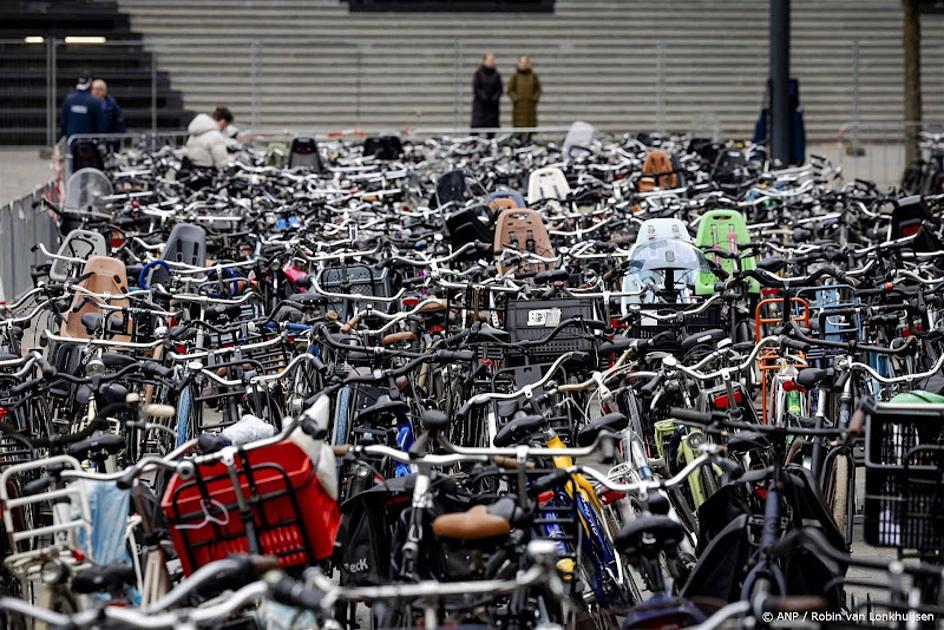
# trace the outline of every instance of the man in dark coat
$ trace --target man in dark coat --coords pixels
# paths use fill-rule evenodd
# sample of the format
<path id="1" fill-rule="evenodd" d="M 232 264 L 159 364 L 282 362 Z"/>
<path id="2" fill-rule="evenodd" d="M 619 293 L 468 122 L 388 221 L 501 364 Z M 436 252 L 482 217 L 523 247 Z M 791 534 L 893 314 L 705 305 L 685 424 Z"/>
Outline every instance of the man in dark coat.
<path id="1" fill-rule="evenodd" d="M 114 134 L 122 134 L 127 132 L 127 127 L 123 111 L 113 96 L 109 95 L 107 83 L 101 79 L 97 79 L 92 82 L 91 93 L 102 103 L 105 119 L 105 133 Z M 107 143 L 110 150 L 114 152 L 118 152 L 122 146 L 119 140 Z"/>
<path id="2" fill-rule="evenodd" d="M 92 84 L 91 90 L 93 95 L 101 101 L 105 115 L 106 123 L 105 133 L 125 133 L 127 129 L 123 111 L 115 98 L 108 94 L 108 87 L 106 81 L 97 78 Z"/>
<path id="3" fill-rule="evenodd" d="M 500 126 L 500 98 L 503 92 L 503 86 L 501 77 L 495 66 L 495 59 L 493 53 L 485 53 L 482 64 L 475 73 L 473 81 L 473 99 L 471 128 L 496 128 Z M 495 135 L 490 133 L 489 137 Z"/>
<path id="4" fill-rule="evenodd" d="M 67 96 L 63 104 L 61 118 L 61 135 L 66 138 L 76 134 L 101 133 L 106 131 L 105 113 L 101 101 L 90 94 L 91 78 L 87 76 L 81 76 L 76 85 L 76 89 Z"/>

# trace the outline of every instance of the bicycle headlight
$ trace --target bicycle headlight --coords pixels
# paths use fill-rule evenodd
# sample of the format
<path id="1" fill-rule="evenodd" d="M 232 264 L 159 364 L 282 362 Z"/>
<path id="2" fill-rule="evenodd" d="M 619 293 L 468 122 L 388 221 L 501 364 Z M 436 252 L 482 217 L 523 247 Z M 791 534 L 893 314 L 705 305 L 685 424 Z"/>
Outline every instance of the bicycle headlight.
<path id="1" fill-rule="evenodd" d="M 68 574 L 65 566 L 60 560 L 48 560 L 42 565 L 40 575 L 42 583 L 51 585 L 65 582 Z"/>

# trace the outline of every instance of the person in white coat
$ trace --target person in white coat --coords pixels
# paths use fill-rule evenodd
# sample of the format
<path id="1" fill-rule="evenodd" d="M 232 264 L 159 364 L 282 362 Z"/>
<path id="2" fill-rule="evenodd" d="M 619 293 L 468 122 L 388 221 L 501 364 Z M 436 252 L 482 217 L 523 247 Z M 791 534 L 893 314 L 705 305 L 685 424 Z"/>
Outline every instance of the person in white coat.
<path id="1" fill-rule="evenodd" d="M 205 168 L 220 168 L 225 166 L 231 161 L 227 150 L 228 140 L 225 130 L 233 121 L 233 114 L 226 107 L 219 107 L 211 115 L 199 114 L 191 121 L 188 127 L 189 137 L 186 146 L 187 156 L 194 166 Z"/>

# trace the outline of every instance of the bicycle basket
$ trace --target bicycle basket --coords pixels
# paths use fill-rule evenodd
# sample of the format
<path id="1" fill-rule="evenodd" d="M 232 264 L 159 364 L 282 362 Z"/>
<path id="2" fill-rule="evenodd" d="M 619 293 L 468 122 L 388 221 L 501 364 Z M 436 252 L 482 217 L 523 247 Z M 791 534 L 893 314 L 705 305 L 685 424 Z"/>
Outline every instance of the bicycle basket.
<path id="1" fill-rule="evenodd" d="M 335 293 L 343 293 L 384 298 L 391 297 L 394 293 L 394 279 L 387 268 L 378 270 L 366 265 L 351 265 L 343 267 L 331 267 L 320 271 L 319 284 L 325 291 Z M 327 306 L 346 319 L 353 315 L 353 305 L 349 304 L 349 300 L 340 300 Z M 390 306 L 387 302 L 372 302 L 374 309 L 383 312 L 389 312 Z"/>
<path id="2" fill-rule="evenodd" d="M 593 300 L 576 298 L 557 300 L 533 300 L 509 302 L 506 308 L 505 327 L 511 337 L 511 342 L 532 341 L 546 337 L 564 320 L 580 316 L 585 320 L 596 319 Z M 530 350 L 529 356 L 539 360 L 553 360 L 562 353 L 574 351 L 593 352 L 594 341 L 586 336 L 582 328 L 575 324 L 566 326 L 551 340 Z"/>
<path id="3" fill-rule="evenodd" d="M 162 501 L 162 508 L 169 521 L 170 534 L 186 575 L 209 562 L 237 553 L 253 552 L 277 557 L 282 568 L 306 566 L 331 555 L 340 520 L 340 512 L 336 502 L 321 485 L 316 465 L 306 450 L 289 439 L 260 447 L 239 450 L 233 463 L 242 493 L 249 507 L 249 514 L 240 514 L 237 496 L 226 466 L 222 462 L 197 466 L 195 476 L 187 482 L 174 474 Z"/>
<path id="4" fill-rule="evenodd" d="M 681 341 L 685 336 L 719 328 L 724 328 L 721 305 L 713 305 L 698 313 L 683 315 L 684 311 L 694 309 L 697 305 L 689 304 L 641 304 L 630 322 L 630 329 L 629 336 L 644 339 L 650 339 L 666 331 L 677 332 L 676 339 L 660 344 L 657 349 L 664 351 L 673 352 L 679 350 Z M 652 312 L 661 316 L 676 313 L 676 319 L 656 319 L 651 316 Z"/>
<path id="5" fill-rule="evenodd" d="M 938 550 L 944 547 L 944 404 L 926 404 L 869 403 L 866 407 L 866 450 L 865 541 L 873 546 L 920 550 Z"/>

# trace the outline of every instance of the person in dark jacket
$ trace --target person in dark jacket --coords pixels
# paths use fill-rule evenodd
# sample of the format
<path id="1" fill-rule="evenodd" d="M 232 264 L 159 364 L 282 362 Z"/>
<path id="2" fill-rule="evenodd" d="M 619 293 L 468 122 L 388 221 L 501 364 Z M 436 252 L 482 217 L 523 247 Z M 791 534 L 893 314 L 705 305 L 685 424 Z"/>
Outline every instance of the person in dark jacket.
<path id="1" fill-rule="evenodd" d="M 496 128 L 500 126 L 500 98 L 503 92 L 502 78 L 496 68 L 494 55 L 489 52 L 484 55 L 482 64 L 474 74 L 473 83 L 473 99 L 471 128 Z M 491 137 L 495 134 L 489 133 L 487 136 Z"/>
<path id="2" fill-rule="evenodd" d="M 81 76 L 76 85 L 76 89 L 67 96 L 63 104 L 61 116 L 61 136 L 67 138 L 75 134 L 102 133 L 106 130 L 105 112 L 101 102 L 90 93 L 91 78 L 87 76 Z"/>
<path id="3" fill-rule="evenodd" d="M 101 101 L 105 117 L 105 133 L 125 133 L 127 128 L 123 110 L 114 98 L 108 94 L 108 87 L 106 82 L 100 78 L 93 81 L 91 89 L 92 95 Z"/>
<path id="4" fill-rule="evenodd" d="M 523 55 L 518 58 L 516 71 L 509 81 L 508 88 L 508 94 L 513 103 L 513 126 L 517 128 L 531 128 L 537 126 L 537 106 L 542 94 L 542 88 L 539 78 L 532 68 L 528 56 Z"/>

